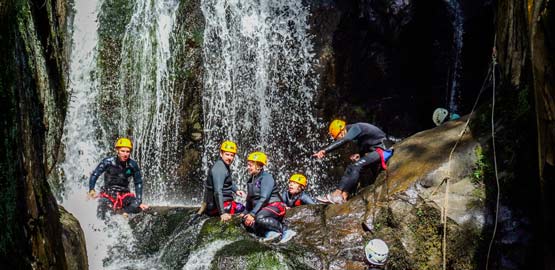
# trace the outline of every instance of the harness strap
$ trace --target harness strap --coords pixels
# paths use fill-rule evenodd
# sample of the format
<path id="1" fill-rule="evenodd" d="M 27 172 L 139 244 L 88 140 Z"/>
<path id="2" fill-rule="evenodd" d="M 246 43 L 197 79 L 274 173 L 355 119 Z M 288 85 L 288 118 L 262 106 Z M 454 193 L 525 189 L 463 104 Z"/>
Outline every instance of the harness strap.
<path id="1" fill-rule="evenodd" d="M 387 170 L 387 166 L 384 156 L 384 150 L 382 148 L 378 147 L 374 150 L 378 153 L 380 157 L 381 163 L 381 167 L 385 170 Z"/>
<path id="2" fill-rule="evenodd" d="M 301 206 L 302 205 L 302 201 L 299 199 L 298 199 L 294 202 L 294 206 Z"/>
<path id="3" fill-rule="evenodd" d="M 264 209 L 274 213 L 275 214 L 279 217 L 281 217 L 285 216 L 286 212 L 286 209 L 283 202 L 281 202 L 277 201 L 279 202 L 274 202 L 267 205 L 262 209 Z M 279 212 L 274 211 L 272 208 L 269 207 L 273 207 L 277 208 Z"/>
<path id="4" fill-rule="evenodd" d="M 114 198 L 108 194 L 104 192 L 100 192 L 100 197 L 108 199 L 112 204 L 112 206 L 113 210 L 117 210 L 123 208 L 123 200 L 128 197 L 135 197 L 135 194 L 130 192 L 121 194 L 118 191 L 116 194 L 116 198 Z"/>

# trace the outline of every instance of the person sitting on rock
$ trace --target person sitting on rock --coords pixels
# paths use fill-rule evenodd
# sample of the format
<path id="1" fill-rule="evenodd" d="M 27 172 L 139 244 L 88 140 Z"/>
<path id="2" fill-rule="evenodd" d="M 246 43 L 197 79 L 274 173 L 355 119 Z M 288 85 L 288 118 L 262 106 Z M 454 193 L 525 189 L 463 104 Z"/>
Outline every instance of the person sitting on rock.
<path id="1" fill-rule="evenodd" d="M 230 166 L 234 160 L 237 151 L 237 147 L 235 143 L 231 141 L 224 141 L 220 147 L 219 159 L 214 163 L 209 172 L 208 177 L 205 183 L 205 189 L 204 200 L 206 204 L 206 213 L 211 216 L 219 215 L 222 222 L 230 220 L 233 214 L 244 212 L 244 206 L 240 203 L 234 201 L 234 194 L 243 197 L 245 196 L 245 192 L 238 189 L 232 180 L 231 175 Z"/>
<path id="2" fill-rule="evenodd" d="M 304 191 L 307 186 L 307 180 L 305 176 L 301 174 L 294 174 L 290 177 L 288 186 L 282 193 L 281 198 L 288 208 L 303 205 L 308 205 L 315 204 L 314 200 Z"/>
<path id="3" fill-rule="evenodd" d="M 136 161 L 130 159 L 130 154 L 133 147 L 132 142 L 127 138 L 119 138 L 115 145 L 117 156 L 113 156 L 104 158 L 92 173 L 89 180 L 89 189 L 88 196 L 91 198 L 96 198 L 95 184 L 102 173 L 105 173 L 104 184 L 98 197 L 100 197 L 97 212 L 99 218 L 104 219 L 107 211 L 111 209 L 117 212 L 122 210 L 125 216 L 128 213 L 136 213 L 148 209 L 147 205 L 142 203 L 143 180 L 140 169 Z M 129 185 L 129 179 L 131 176 L 134 180 L 135 194 L 130 192 Z"/>
<path id="4" fill-rule="evenodd" d="M 267 156 L 261 152 L 254 152 L 248 155 L 247 162 L 247 170 L 250 177 L 247 183 L 247 193 L 245 214 L 243 216 L 243 224 L 248 230 L 257 234 L 257 235 L 264 236 L 263 241 L 272 241 L 281 237 L 280 243 L 284 243 L 290 240 L 297 232 L 287 229 L 284 223 L 284 219 L 286 212 L 286 207 L 279 197 L 279 191 L 272 175 L 264 171 L 264 167 L 267 163 Z"/>
<path id="5" fill-rule="evenodd" d="M 360 172 L 362 168 L 381 161 L 381 165 L 385 170 L 387 158 L 384 155 L 384 153 L 389 156 L 392 150 L 384 150 L 386 149 L 383 143 L 386 137 L 385 133 L 377 127 L 368 123 L 358 123 L 347 125 L 345 121 L 336 119 L 332 121 L 329 127 L 329 133 L 335 141 L 325 148 L 313 154 L 313 156 L 319 159 L 323 158 L 326 154 L 342 146 L 349 141 L 353 141 L 357 143 L 359 148 L 359 153 L 353 154 L 349 158 L 354 162 L 347 167 L 336 189 L 333 193 L 317 198 L 320 201 L 327 203 L 342 203 L 346 201 L 350 192 L 353 192 L 357 185 Z"/>

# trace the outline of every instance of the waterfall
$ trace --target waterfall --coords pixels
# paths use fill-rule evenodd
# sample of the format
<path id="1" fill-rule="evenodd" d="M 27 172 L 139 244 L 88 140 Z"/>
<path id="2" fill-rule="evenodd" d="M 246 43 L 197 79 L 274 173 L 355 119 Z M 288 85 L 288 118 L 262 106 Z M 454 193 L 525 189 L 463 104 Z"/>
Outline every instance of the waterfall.
<path id="1" fill-rule="evenodd" d="M 99 104 L 101 83 L 98 61 L 99 53 L 98 20 L 103 1 L 76 0 L 74 4 L 75 16 L 73 24 L 68 27 L 72 30 L 72 47 L 70 59 L 69 105 L 62 138 L 65 156 L 58 168 L 64 180 L 64 192 L 61 204 L 79 220 L 85 234 L 90 269 L 118 268 L 128 263 L 125 252 L 133 249 L 134 238 L 128 225 L 128 221 L 118 216 L 112 217 L 108 223 L 96 218 L 97 200 L 87 200 L 85 195 L 88 190 L 88 180 L 91 173 L 103 157 L 113 154 L 113 139 L 109 134 L 129 135 L 133 137 L 135 146 L 132 156 L 140 162 L 145 176 L 145 200 L 156 198 L 161 201 L 164 183 L 161 179 L 174 173 L 163 166 L 172 162 L 166 156 L 174 157 L 169 153 L 179 137 L 171 135 L 178 125 L 179 101 L 173 100 L 171 82 L 168 77 L 169 42 L 176 10 L 178 5 L 178 1 L 136 1 L 132 18 L 127 26 L 123 43 L 120 80 L 121 91 L 118 95 L 122 99 L 119 104 L 126 104 L 121 109 L 121 114 L 126 121 L 121 121 L 121 126 L 108 126 L 102 118 Z M 103 183 L 103 176 L 97 184 L 97 190 Z M 114 248 L 121 257 L 114 257 Z"/>
<path id="2" fill-rule="evenodd" d="M 86 199 L 89 175 L 109 148 L 104 142 L 104 131 L 93 128 L 98 126 L 98 111 L 95 105 L 98 97 L 98 81 L 96 77 L 97 42 L 98 38 L 97 31 L 98 27 L 97 20 L 98 14 L 102 1 L 78 0 L 74 3 L 75 15 L 72 27 L 73 31 L 71 56 L 70 61 L 70 77 L 69 86 L 70 98 L 62 140 L 64 146 L 65 158 L 60 165 L 60 169 L 64 178 L 64 191 L 62 205 L 79 220 L 85 234 L 90 269 L 102 269 L 102 259 L 107 255 L 109 246 L 115 244 L 115 239 L 108 236 L 106 232 L 107 226 L 101 221 L 96 218 L 96 201 Z"/>
<path id="3" fill-rule="evenodd" d="M 119 79 L 120 91 L 119 95 L 121 107 L 122 124 L 119 128 L 119 134 L 132 136 L 135 146 L 133 156 L 142 167 L 145 181 L 145 199 L 150 202 L 164 203 L 170 183 L 177 182 L 175 169 L 178 163 L 177 147 L 180 140 L 179 130 L 180 120 L 180 100 L 176 94 L 170 77 L 168 65 L 171 57 L 170 46 L 170 38 L 173 28 L 179 1 L 175 0 L 136 1 L 131 19 L 127 26 L 123 40 Z"/>
<path id="4" fill-rule="evenodd" d="M 464 23 L 463 12 L 458 1 L 460 0 L 447 0 L 448 10 L 452 19 L 453 35 L 453 55 L 451 72 L 450 81 L 450 87 L 449 92 L 447 96 L 449 97 L 448 106 L 449 111 L 458 113 L 459 85 L 462 67 L 461 56 L 463 45 Z"/>
<path id="5" fill-rule="evenodd" d="M 310 180 L 313 189 L 321 173 L 317 163 L 309 157 L 316 147 L 316 135 L 319 131 L 314 107 L 317 84 L 317 76 L 312 69 L 316 62 L 308 29 L 307 19 L 309 14 L 307 9 L 300 0 L 253 1 L 244 1 L 202 0 L 201 6 L 205 19 L 204 44 L 203 48 L 205 72 L 203 102 L 204 124 L 204 145 L 203 162 L 205 172 L 217 156 L 220 142 L 226 139 L 238 142 L 239 152 L 233 167 L 236 179 L 245 179 L 237 176 L 243 174 L 246 155 L 253 151 L 264 151 L 269 157 L 269 167 L 277 181 L 285 181 L 292 173 L 299 172 L 306 174 Z M 240 181 L 239 188 L 245 185 L 244 181 Z"/>

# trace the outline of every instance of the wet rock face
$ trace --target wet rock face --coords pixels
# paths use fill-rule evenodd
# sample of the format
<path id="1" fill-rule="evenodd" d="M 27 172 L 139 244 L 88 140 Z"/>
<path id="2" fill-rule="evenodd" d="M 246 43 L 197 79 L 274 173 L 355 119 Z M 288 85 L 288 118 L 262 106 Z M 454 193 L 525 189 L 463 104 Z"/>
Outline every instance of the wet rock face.
<path id="1" fill-rule="evenodd" d="M 0 6 L 0 67 L 0 91 L 2 120 L 0 126 L 3 153 L 0 159 L 0 166 L 3 172 L 1 178 L 0 215 L 5 226 L 0 234 L 0 265 L 12 269 L 68 269 L 62 238 L 62 229 L 58 207 L 47 182 L 47 178 L 56 159 L 65 113 L 67 93 L 65 91 L 66 76 L 65 55 L 66 41 L 64 37 L 66 12 L 66 1 L 51 1 L 38 3 L 34 1 L 7 1 Z"/>
<path id="2" fill-rule="evenodd" d="M 178 267 L 203 265 L 217 269 L 367 269 L 363 247 L 371 238 L 381 238 L 387 242 L 391 251 L 387 269 L 441 269 L 443 261 L 442 248 L 444 226 L 441 220 L 442 209 L 446 207 L 447 221 L 447 264 L 450 269 L 478 269 L 483 267 L 492 224 L 491 207 L 492 199 L 486 189 L 485 162 L 482 150 L 484 137 L 476 137 L 475 132 L 468 131 L 459 137 L 466 122 L 462 120 L 448 122 L 437 128 L 419 133 L 395 145 L 395 155 L 390 159 L 388 173 L 382 172 L 374 184 L 362 189 L 346 203 L 341 205 L 317 205 L 296 207 L 288 210 L 286 221 L 290 229 L 299 232 L 288 244 L 261 243 L 240 226 L 240 220 L 237 216 L 229 223 L 221 224 L 218 218 L 201 218 L 192 222 L 193 209 L 170 208 L 166 210 L 156 210 L 138 215 L 133 219 L 143 246 L 156 247 L 149 254 L 164 251 L 164 264 Z M 498 248 L 516 253 L 524 252 L 529 245 L 529 223 L 508 207 L 503 207 L 498 236 L 503 242 L 497 244 Z M 516 258 L 496 256 L 492 261 L 501 269 L 523 267 L 523 260 Z M 449 202 L 445 201 L 445 179 L 449 179 Z M 449 164 L 449 154 L 459 138 L 460 140 Z"/>
<path id="3" fill-rule="evenodd" d="M 60 221 L 63 227 L 62 240 L 65 252 L 66 262 L 68 269 L 88 269 L 88 263 L 86 247 L 84 234 L 81 227 L 79 222 L 73 215 L 69 213 L 60 205 Z"/>

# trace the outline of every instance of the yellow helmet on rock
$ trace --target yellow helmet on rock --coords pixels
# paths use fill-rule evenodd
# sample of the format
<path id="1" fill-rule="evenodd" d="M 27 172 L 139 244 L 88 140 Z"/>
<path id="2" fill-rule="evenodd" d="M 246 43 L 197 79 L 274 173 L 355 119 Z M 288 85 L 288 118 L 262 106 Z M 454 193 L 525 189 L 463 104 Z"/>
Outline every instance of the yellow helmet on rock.
<path id="1" fill-rule="evenodd" d="M 266 165 L 267 163 L 267 155 L 262 152 L 253 152 L 251 153 L 250 153 L 247 159 L 249 161 L 253 161 L 261 163 L 262 165 Z"/>
<path id="2" fill-rule="evenodd" d="M 330 123 L 329 129 L 329 133 L 334 139 L 337 138 L 337 137 L 346 126 L 346 122 L 342 120 L 336 119 Z"/>
<path id="3" fill-rule="evenodd" d="M 237 146 L 234 142 L 226 140 L 221 145 L 220 150 L 226 152 L 230 152 L 236 154 L 237 152 Z"/>
<path id="4" fill-rule="evenodd" d="M 305 187 L 307 186 L 307 180 L 305 176 L 301 174 L 293 174 L 288 181 L 297 183 L 302 186 Z"/>
<path id="5" fill-rule="evenodd" d="M 133 147 L 131 140 L 130 140 L 127 138 L 120 138 L 116 141 L 115 148 L 126 147 L 130 149 L 134 148 Z"/>

